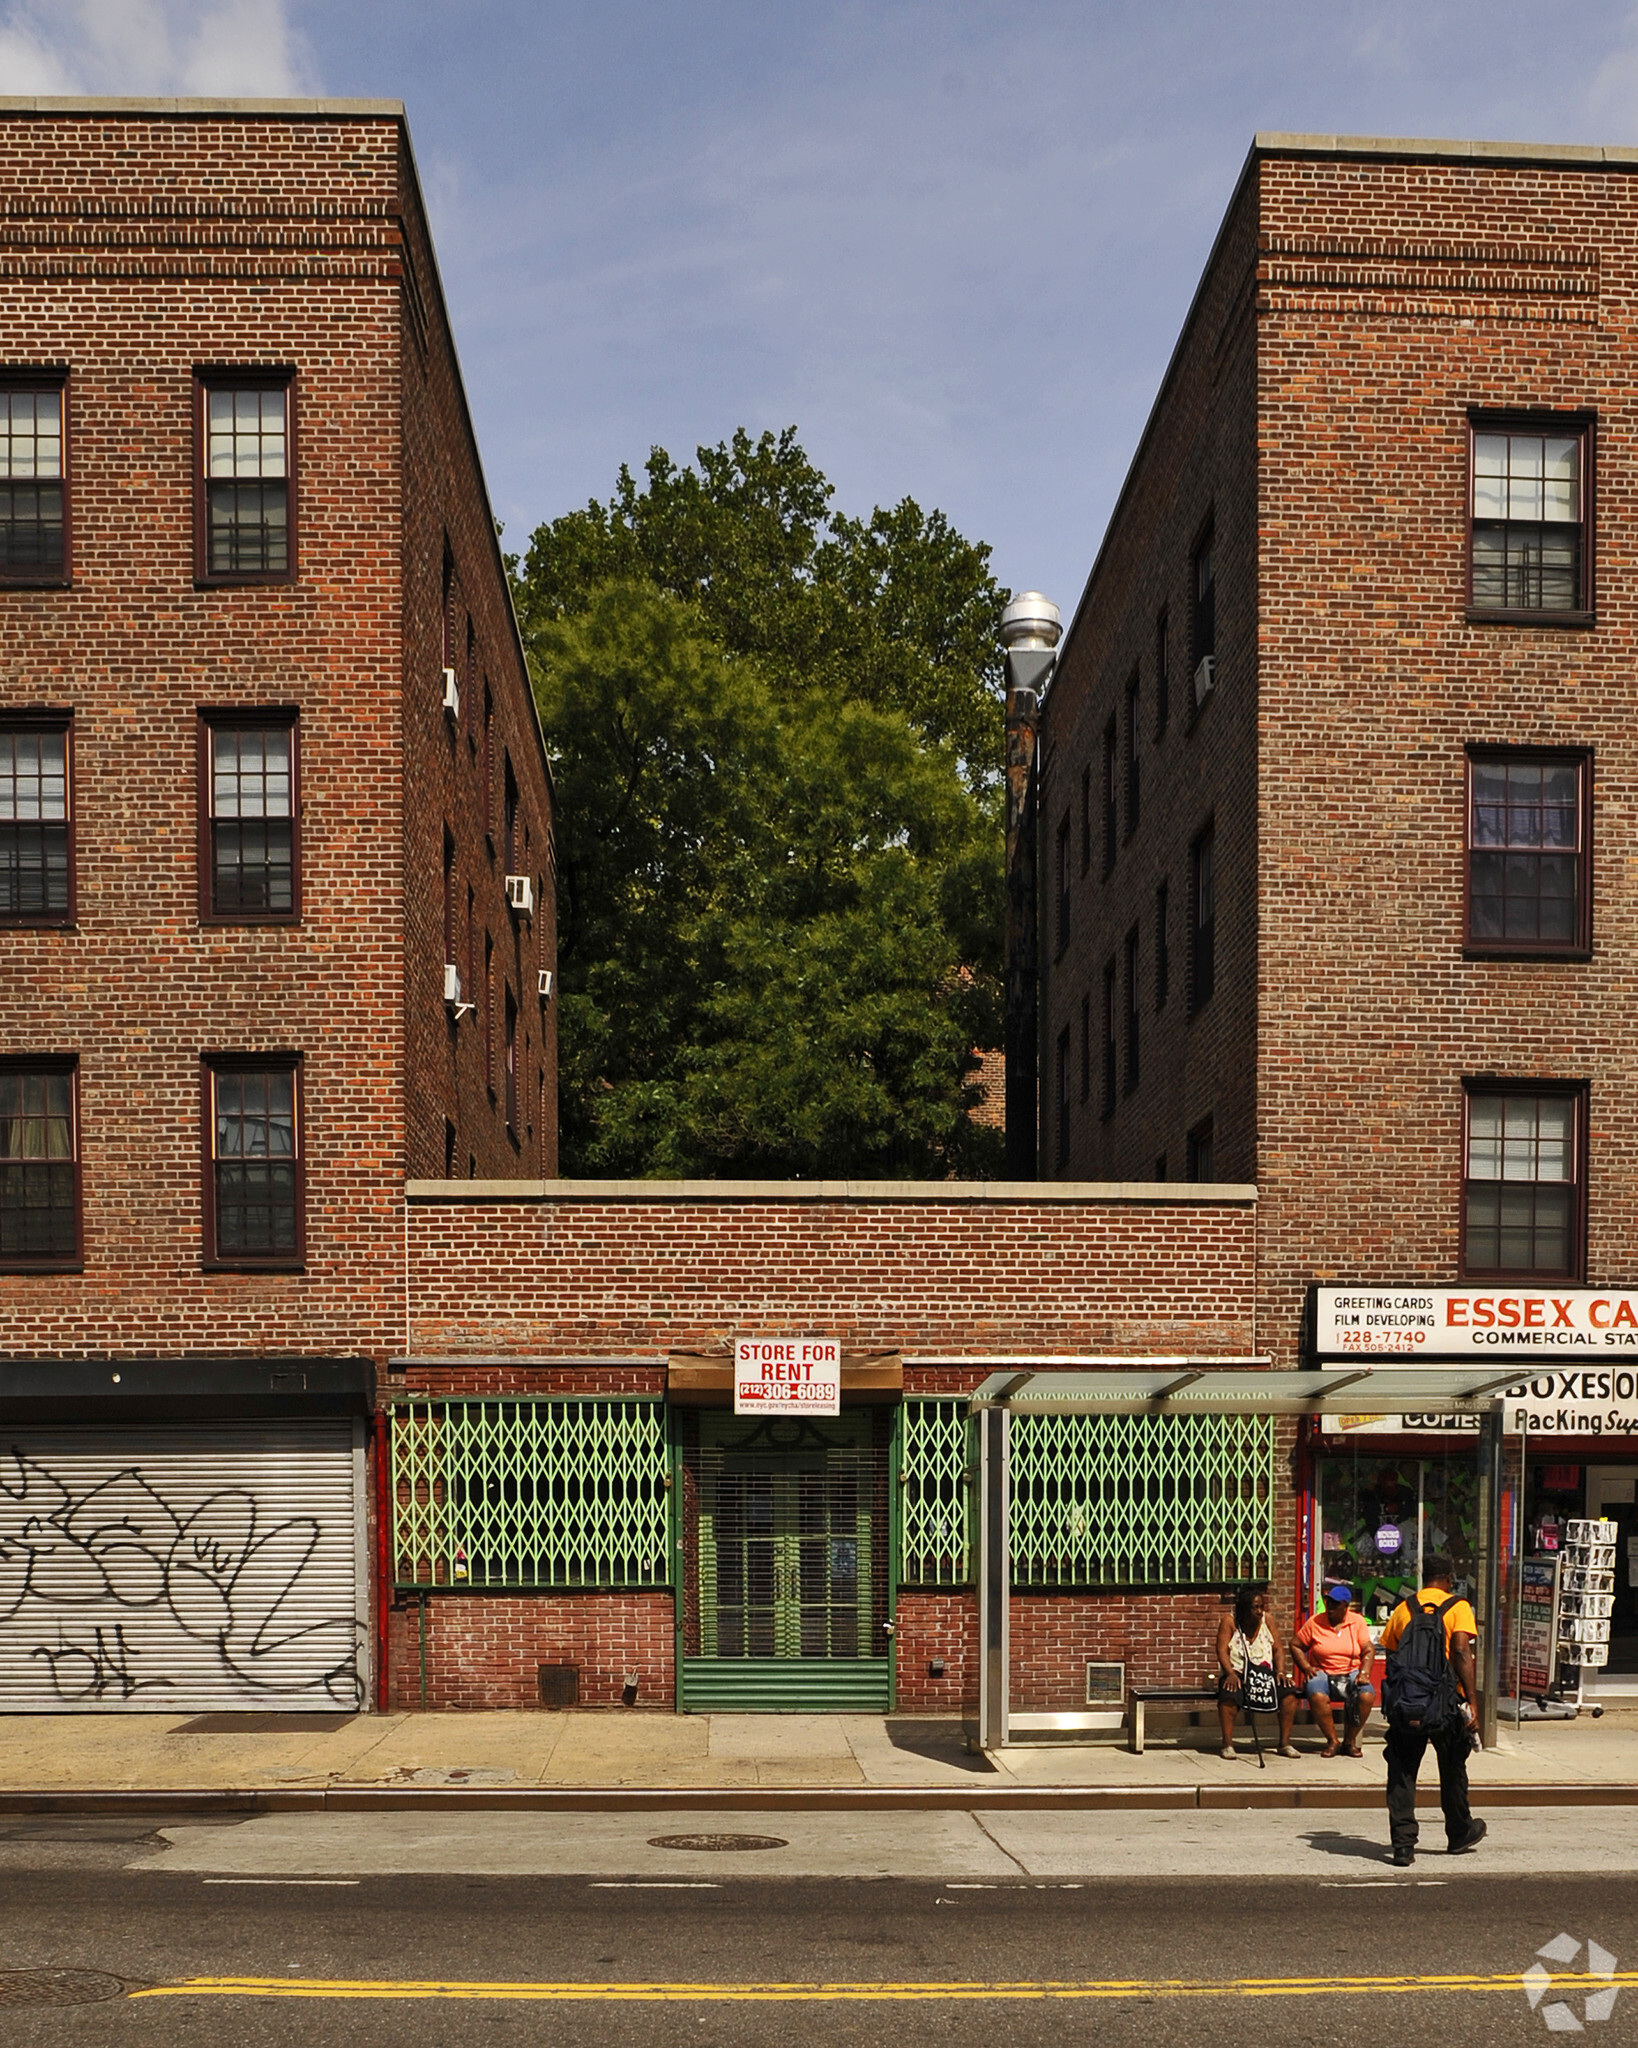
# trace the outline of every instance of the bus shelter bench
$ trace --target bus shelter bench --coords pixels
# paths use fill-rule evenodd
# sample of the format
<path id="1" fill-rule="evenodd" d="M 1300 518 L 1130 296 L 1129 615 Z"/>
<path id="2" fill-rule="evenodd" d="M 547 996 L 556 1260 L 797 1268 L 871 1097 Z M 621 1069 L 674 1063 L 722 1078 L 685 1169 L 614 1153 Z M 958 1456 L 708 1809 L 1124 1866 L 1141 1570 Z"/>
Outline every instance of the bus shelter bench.
<path id="1" fill-rule="evenodd" d="M 1129 1694 L 1130 1706 L 1130 1749 L 1132 1754 L 1143 1754 L 1145 1746 L 1146 1709 L 1149 1704 L 1216 1704 L 1219 1690 L 1214 1682 L 1200 1685 L 1132 1688 Z"/>

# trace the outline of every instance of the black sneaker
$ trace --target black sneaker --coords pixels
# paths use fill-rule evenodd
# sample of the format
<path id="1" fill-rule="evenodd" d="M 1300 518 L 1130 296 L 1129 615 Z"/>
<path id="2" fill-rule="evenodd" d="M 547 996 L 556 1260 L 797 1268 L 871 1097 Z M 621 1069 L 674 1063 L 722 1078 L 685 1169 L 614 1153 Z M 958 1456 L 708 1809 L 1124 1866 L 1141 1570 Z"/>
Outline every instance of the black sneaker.
<path id="1" fill-rule="evenodd" d="M 1474 1819 L 1463 1838 L 1450 1844 L 1448 1852 L 1454 1854 L 1467 1852 L 1476 1848 L 1488 1833 L 1487 1823 L 1482 1819 Z"/>
<path id="2" fill-rule="evenodd" d="M 1395 1867 L 1408 1867 L 1415 1862 L 1415 1852 L 1413 1848 L 1406 1846 L 1395 1846 L 1392 1852 L 1392 1862 Z"/>

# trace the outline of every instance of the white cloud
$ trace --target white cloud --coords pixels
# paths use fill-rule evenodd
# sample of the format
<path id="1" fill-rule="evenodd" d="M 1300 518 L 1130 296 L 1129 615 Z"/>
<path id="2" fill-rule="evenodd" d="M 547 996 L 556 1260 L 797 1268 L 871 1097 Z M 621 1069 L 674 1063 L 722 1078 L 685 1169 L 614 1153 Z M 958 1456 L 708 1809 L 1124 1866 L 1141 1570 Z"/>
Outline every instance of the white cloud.
<path id="1" fill-rule="evenodd" d="M 310 60 L 289 19 L 284 0 L 12 0 L 0 17 L 0 94 L 81 93 L 290 97 L 316 91 Z"/>

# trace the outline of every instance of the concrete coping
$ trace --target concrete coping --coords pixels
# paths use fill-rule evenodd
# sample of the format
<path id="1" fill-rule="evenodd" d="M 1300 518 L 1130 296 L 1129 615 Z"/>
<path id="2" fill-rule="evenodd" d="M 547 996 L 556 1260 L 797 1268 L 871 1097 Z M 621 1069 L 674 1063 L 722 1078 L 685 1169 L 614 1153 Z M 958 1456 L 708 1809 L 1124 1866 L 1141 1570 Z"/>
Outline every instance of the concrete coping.
<path id="1" fill-rule="evenodd" d="M 405 119 L 404 102 L 390 99 L 149 97 L 38 95 L 34 96 L 0 96 L 0 117 L 9 114 L 71 115 L 76 114 L 156 115 L 184 117 L 365 119 Z"/>
<path id="2" fill-rule="evenodd" d="M 1439 139 L 1324 135 L 1264 131 L 1255 135 L 1252 148 L 1257 155 L 1293 155 L 1400 158 L 1497 163 L 1533 163 L 1593 168 L 1638 168 L 1638 147 Z"/>
<path id="3" fill-rule="evenodd" d="M 901 1203 L 1038 1206 L 1173 1206 L 1252 1207 L 1258 1198 L 1254 1185 L 1175 1182 L 1009 1182 L 797 1180 L 779 1181 L 647 1180 L 513 1180 L 407 1180 L 404 1192 L 409 1203 L 473 1204 L 675 1202 L 792 1204 L 797 1203 Z"/>

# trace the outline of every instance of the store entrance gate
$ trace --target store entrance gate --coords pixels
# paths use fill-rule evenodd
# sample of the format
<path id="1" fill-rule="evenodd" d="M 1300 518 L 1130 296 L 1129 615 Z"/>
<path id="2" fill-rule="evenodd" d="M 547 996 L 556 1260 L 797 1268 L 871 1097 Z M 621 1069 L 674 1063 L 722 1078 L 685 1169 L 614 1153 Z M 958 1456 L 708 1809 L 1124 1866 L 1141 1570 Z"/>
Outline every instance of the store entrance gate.
<path id="1" fill-rule="evenodd" d="M 679 1705 L 683 1710 L 886 1711 L 890 1702 L 887 1478 L 890 1412 L 859 1408 L 835 1418 L 755 1418 L 704 1409 L 680 1417 L 684 1578 L 679 1665 Z"/>

